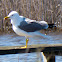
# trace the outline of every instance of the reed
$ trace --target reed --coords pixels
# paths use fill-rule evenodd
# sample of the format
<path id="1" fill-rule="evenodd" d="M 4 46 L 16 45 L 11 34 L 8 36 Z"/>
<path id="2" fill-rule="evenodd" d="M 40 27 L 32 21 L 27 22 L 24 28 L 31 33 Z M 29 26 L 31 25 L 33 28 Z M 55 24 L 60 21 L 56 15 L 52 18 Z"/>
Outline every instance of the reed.
<path id="1" fill-rule="evenodd" d="M 19 12 L 19 14 L 28 18 L 40 21 L 40 20 L 44 20 L 48 22 L 49 23 L 54 23 L 58 26 L 61 27 L 62 25 L 62 20 L 61 22 L 62 18 L 62 16 L 61 12 L 62 14 L 61 7 L 62 9 L 61 0 L 15 0 L 17 1 L 13 0 L 0 0 L 0 15 L 1 13 L 0 18 L 1 16 L 0 21 L 1 21 L 3 17 L 7 16 L 10 11 L 14 10 Z M 59 24 L 58 25 L 58 23 L 59 23 Z"/>

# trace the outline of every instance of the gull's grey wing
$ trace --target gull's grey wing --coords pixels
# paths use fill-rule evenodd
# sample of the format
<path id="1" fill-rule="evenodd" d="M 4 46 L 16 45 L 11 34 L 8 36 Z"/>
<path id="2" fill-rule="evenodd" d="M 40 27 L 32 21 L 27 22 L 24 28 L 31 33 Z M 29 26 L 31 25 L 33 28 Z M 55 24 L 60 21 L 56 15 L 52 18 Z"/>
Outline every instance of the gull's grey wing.
<path id="1" fill-rule="evenodd" d="M 26 21 L 22 21 L 18 27 L 23 30 L 27 32 L 33 32 L 38 31 L 42 29 L 44 29 L 45 25 L 43 24 L 41 24 L 37 22 L 31 22 L 27 23 Z"/>

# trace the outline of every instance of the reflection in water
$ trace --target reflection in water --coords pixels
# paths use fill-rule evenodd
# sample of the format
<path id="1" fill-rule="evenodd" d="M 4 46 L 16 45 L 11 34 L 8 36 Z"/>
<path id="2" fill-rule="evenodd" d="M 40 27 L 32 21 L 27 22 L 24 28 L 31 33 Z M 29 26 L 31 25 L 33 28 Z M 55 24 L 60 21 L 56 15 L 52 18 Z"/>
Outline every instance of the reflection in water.
<path id="1" fill-rule="evenodd" d="M 62 56 L 57 56 L 55 57 L 56 61 L 57 62 L 62 62 Z"/>
<path id="2" fill-rule="evenodd" d="M 35 53 L 26 53 L 24 54 L 18 54 L 6 55 L 0 55 L 0 62 L 19 62 L 17 61 L 22 62 L 35 62 L 40 58 L 37 58 L 37 54 Z"/>

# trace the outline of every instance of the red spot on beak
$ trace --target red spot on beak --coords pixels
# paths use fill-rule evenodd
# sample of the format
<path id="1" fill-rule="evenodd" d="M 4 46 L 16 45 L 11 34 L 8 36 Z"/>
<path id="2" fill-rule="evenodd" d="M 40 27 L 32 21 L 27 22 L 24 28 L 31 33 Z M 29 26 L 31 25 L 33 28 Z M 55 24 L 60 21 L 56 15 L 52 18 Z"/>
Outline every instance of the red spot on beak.
<path id="1" fill-rule="evenodd" d="M 7 15 L 4 19 L 5 20 L 9 18 Z"/>

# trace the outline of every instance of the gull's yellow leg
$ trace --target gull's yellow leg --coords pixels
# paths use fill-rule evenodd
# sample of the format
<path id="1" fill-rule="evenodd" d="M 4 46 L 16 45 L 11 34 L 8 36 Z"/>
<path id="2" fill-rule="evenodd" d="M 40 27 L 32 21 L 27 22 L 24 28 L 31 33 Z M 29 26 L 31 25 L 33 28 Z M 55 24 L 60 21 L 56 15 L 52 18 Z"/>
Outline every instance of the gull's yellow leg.
<path id="1" fill-rule="evenodd" d="M 29 39 L 26 39 L 26 46 L 20 48 L 27 48 L 28 43 Z"/>
<path id="2" fill-rule="evenodd" d="M 28 44 L 29 39 L 26 39 L 26 49 Z"/>

